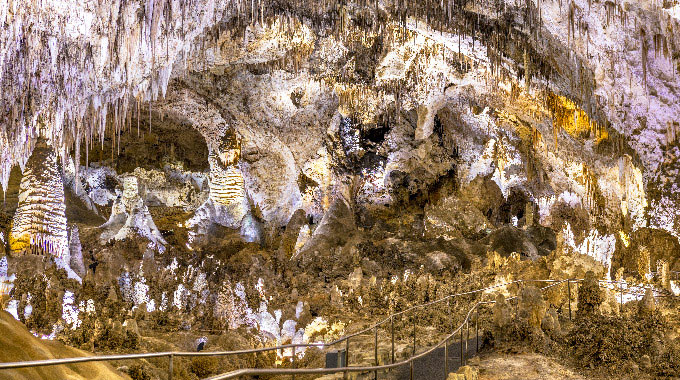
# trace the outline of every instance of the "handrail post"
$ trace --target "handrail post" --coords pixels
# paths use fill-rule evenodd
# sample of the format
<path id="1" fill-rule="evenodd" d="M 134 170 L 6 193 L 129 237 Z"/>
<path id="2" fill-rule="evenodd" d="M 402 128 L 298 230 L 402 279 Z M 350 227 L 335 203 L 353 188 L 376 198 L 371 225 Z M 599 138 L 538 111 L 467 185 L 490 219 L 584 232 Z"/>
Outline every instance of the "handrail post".
<path id="1" fill-rule="evenodd" d="M 416 351 L 416 325 L 415 316 L 412 317 L 413 331 L 413 340 L 412 355 L 415 355 Z"/>
<path id="2" fill-rule="evenodd" d="M 444 343 L 444 378 L 445 380 L 447 379 L 449 370 L 448 369 L 448 339 L 446 339 Z"/>
<path id="3" fill-rule="evenodd" d="M 572 316 L 571 299 L 571 292 L 570 281 L 568 278 L 567 282 L 568 286 L 568 303 L 569 315 L 569 319 L 572 320 Z"/>
<path id="4" fill-rule="evenodd" d="M 470 332 L 469 315 L 466 319 L 467 335 L 465 345 L 465 349 L 467 353 L 468 350 L 468 343 L 470 339 Z"/>
<path id="5" fill-rule="evenodd" d="M 476 347 L 476 348 L 475 352 L 478 353 L 479 349 L 479 314 L 480 308 L 479 310 L 479 305 L 477 305 L 475 324 Z"/>
<path id="6" fill-rule="evenodd" d="M 394 324 L 394 318 L 395 317 L 391 316 L 391 351 L 392 365 L 395 361 L 395 343 Z"/>
<path id="7" fill-rule="evenodd" d="M 460 366 L 463 366 L 464 364 L 464 360 L 463 341 L 463 329 L 461 324 L 460 329 Z"/>
<path id="8" fill-rule="evenodd" d="M 378 358 L 378 327 L 376 324 L 375 328 L 374 343 L 374 351 L 375 365 L 377 366 L 379 365 Z M 378 373 L 377 368 L 374 372 L 374 376 L 375 380 L 379 379 L 378 378 Z"/>
<path id="9" fill-rule="evenodd" d="M 518 290 L 516 298 L 515 296 L 516 305 L 515 320 L 518 320 L 519 315 L 518 312 L 519 300 L 521 292 L 521 287 L 520 282 L 517 282 L 517 286 Z"/>
<path id="10" fill-rule="evenodd" d="M 349 367 L 349 338 L 350 340 L 349 336 L 345 341 L 346 342 L 345 353 L 345 367 Z M 345 370 L 342 378 L 346 380 L 348 378 L 348 374 L 347 370 Z"/>
<path id="11" fill-rule="evenodd" d="M 168 379 L 171 380 L 173 379 L 173 359 L 174 355 L 172 354 L 169 355 Z"/>
<path id="12" fill-rule="evenodd" d="M 296 347 L 297 346 L 293 345 L 292 350 L 292 357 L 291 366 L 294 370 L 296 367 L 295 359 L 296 355 Z M 291 376 L 293 380 L 295 380 L 295 373 L 292 373 Z"/>
<path id="13" fill-rule="evenodd" d="M 414 369 L 413 360 L 412 360 L 408 363 L 410 363 L 410 380 L 413 380 L 414 378 Z"/>
<path id="14" fill-rule="evenodd" d="M 451 320 L 451 328 L 452 334 L 455 329 L 455 324 L 453 316 L 451 312 L 451 298 L 449 297 L 447 302 L 448 314 L 446 315 L 450 316 Z"/>

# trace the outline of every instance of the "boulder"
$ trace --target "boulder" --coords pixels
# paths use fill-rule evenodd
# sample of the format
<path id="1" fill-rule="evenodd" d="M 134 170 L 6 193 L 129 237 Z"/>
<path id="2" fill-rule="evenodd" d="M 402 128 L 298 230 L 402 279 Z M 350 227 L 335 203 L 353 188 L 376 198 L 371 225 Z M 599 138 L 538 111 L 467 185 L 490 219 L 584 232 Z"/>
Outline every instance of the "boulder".
<path id="1" fill-rule="evenodd" d="M 279 249 L 286 257 L 291 257 L 295 252 L 297 243 L 300 233 L 301 228 L 306 225 L 307 219 L 305 211 L 301 209 L 299 209 L 294 212 L 289 221 L 282 237 Z"/>
<path id="2" fill-rule="evenodd" d="M 461 237 L 472 238 L 478 238 L 491 226 L 485 216 L 476 208 L 471 203 L 462 201 L 456 196 L 450 196 L 441 199 L 437 202 L 433 204 L 428 204 L 425 208 L 425 221 L 424 219 L 426 237 L 433 238 L 442 237 L 448 240 L 457 239 Z"/>
<path id="3" fill-rule="evenodd" d="M 485 238 L 482 241 L 490 246 L 490 249 L 498 253 L 502 256 L 506 257 L 515 252 L 520 254 L 524 257 L 534 260 L 539 257 L 539 252 L 531 238 L 526 231 L 513 226 L 506 225 L 493 231 Z"/>
<path id="4" fill-rule="evenodd" d="M 639 361 L 640 365 L 640 368 L 647 370 L 651 368 L 652 366 L 651 359 L 649 355 L 646 354 L 641 356 Z"/>
<path id="5" fill-rule="evenodd" d="M 498 215 L 498 210 L 505 201 L 503 194 L 496 182 L 489 176 L 477 176 L 470 182 L 462 185 L 459 192 L 461 201 L 470 204 L 488 218 L 494 218 Z"/>
<path id="6" fill-rule="evenodd" d="M 447 380 L 478 380 L 479 376 L 479 370 L 470 366 L 461 366 L 456 373 L 450 373 L 447 378 Z"/>
<path id="7" fill-rule="evenodd" d="M 461 267 L 459 260 L 454 256 L 449 255 L 444 252 L 440 251 L 433 251 L 427 254 L 427 264 L 426 268 L 429 272 L 438 273 L 448 269 L 452 273 L 457 272 Z"/>
<path id="8" fill-rule="evenodd" d="M 139 337 L 140 333 L 139 332 L 139 328 L 136 320 L 132 318 L 128 319 L 127 318 L 123 324 L 123 331 L 125 332 L 129 332 Z"/>
<path id="9" fill-rule="evenodd" d="M 347 201 L 340 197 L 335 199 L 324 215 L 322 219 L 307 242 L 302 248 L 294 257 L 301 258 L 304 264 L 311 262 L 318 255 L 322 254 L 327 255 L 335 248 L 345 245 L 356 230 L 355 220 L 354 215 Z M 334 264 L 330 262 L 318 263 L 322 265 Z"/>

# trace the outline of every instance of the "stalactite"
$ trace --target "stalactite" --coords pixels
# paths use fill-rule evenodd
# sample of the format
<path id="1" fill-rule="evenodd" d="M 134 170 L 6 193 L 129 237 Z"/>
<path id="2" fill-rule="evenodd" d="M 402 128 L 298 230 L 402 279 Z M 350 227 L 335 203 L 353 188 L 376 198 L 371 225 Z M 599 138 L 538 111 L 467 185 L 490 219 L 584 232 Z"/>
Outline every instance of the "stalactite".
<path id="1" fill-rule="evenodd" d="M 120 133 L 126 127 L 131 128 L 132 109 L 136 108 L 137 128 L 140 137 L 140 102 L 148 102 L 149 128 L 152 122 L 152 102 L 165 93 L 169 74 L 160 74 L 162 70 L 171 71 L 167 64 L 182 58 L 185 76 L 192 69 L 207 70 L 212 62 L 206 62 L 207 48 L 217 56 L 221 53 L 218 44 L 223 33 L 229 33 L 230 39 L 241 34 L 248 25 L 266 26 L 273 22 L 283 39 L 290 40 L 299 37 L 302 15 L 313 30 L 329 30 L 346 46 L 353 48 L 370 46 L 377 35 L 387 34 L 389 44 L 394 41 L 404 42 L 413 37 L 405 26 L 411 17 L 422 28 L 422 21 L 438 28 L 440 32 L 451 31 L 458 35 L 458 51 L 449 53 L 438 46 L 426 46 L 418 56 L 408 76 L 409 83 L 391 84 L 380 90 L 396 96 L 395 109 L 400 109 L 402 86 L 427 84 L 423 76 L 433 56 L 441 56 L 445 60 L 456 60 L 461 71 L 467 71 L 473 63 L 461 50 L 463 37 L 472 36 L 473 46 L 477 38 L 485 40 L 492 73 L 497 81 L 509 77 L 508 71 L 503 65 L 509 51 L 523 49 L 513 29 L 505 30 L 497 24 L 493 24 L 477 11 L 471 11 L 466 1 L 424 1 L 408 3 L 404 1 L 378 6 L 378 1 L 362 1 L 366 6 L 356 8 L 338 1 L 309 2 L 295 0 L 288 10 L 264 0 L 211 2 L 205 20 L 191 11 L 201 2 L 178 1 L 179 10 L 173 10 L 173 1 L 157 0 L 144 2 L 123 2 L 106 13 L 103 34 L 110 41 L 102 53 L 109 55 L 103 70 L 112 73 L 123 70 L 123 79 L 119 87 L 98 83 L 91 88 L 84 85 L 84 78 L 97 78 L 99 47 L 88 42 L 81 47 L 57 45 L 57 64 L 48 71 L 31 71 L 32 64 L 49 54 L 32 48 L 42 44 L 31 44 L 34 38 L 42 37 L 23 20 L 10 20 L 26 38 L 20 42 L 9 60 L 20 64 L 8 66 L 0 83 L 0 88 L 22 87 L 11 92 L 12 107 L 6 107 L 9 102 L 0 101 L 0 109 L 11 109 L 12 119 L 1 139 L 3 144 L 13 145 L 10 162 L 20 161 L 20 153 L 27 157 L 27 148 L 21 147 L 17 136 L 12 133 L 41 112 L 51 112 L 46 104 L 59 103 L 66 113 L 83 114 L 81 102 L 88 108 L 78 139 L 85 139 L 86 161 L 90 161 L 87 152 L 98 136 L 103 141 L 107 127 L 113 128 L 112 139 L 120 152 Z M 282 58 L 256 65 L 268 71 L 284 69 L 298 72 L 313 50 L 314 45 L 301 45 L 291 47 Z M 540 1 L 527 1 L 523 6 L 523 34 L 543 45 L 540 35 L 545 5 Z M 568 4 L 568 42 L 571 47 L 577 29 L 586 39 L 586 51 L 589 55 L 590 26 L 585 22 L 584 12 L 571 0 Z M 534 57 L 529 44 L 524 45 L 524 88 L 529 92 L 532 81 L 552 69 Z M 577 76 L 571 79 L 584 113 L 591 114 L 592 81 L 580 67 Z M 617 2 L 605 1 L 607 26 L 619 17 L 625 24 L 626 14 Z M 654 36 L 655 52 L 673 58 L 666 37 L 674 34 L 666 32 Z M 362 11 L 373 16 L 386 11 L 389 22 L 361 21 L 356 13 Z M 57 76 L 48 82 L 62 84 L 48 90 L 31 88 L 32 83 L 48 83 L 44 76 L 49 72 Z M 307 8 L 330 9 L 338 14 L 337 21 L 308 12 Z M 71 65 L 83 73 L 82 79 L 59 74 Z M 324 83 L 349 82 L 347 72 L 338 78 L 323 78 Z M 342 99 L 343 104 L 354 108 L 361 103 L 356 97 Z M 572 124 L 581 130 L 586 119 L 578 112 Z M 498 20 L 507 12 L 505 3 L 501 1 L 495 11 Z M 0 168 L 3 185 L 8 174 L 6 160 L 1 156 L 3 164 Z M 133 6 L 138 19 L 128 20 L 122 16 Z M 645 45 L 643 40 L 643 70 L 646 84 L 647 67 Z M 557 111 L 556 127 L 563 130 L 565 123 Z M 107 93 L 103 87 L 120 88 L 119 94 Z M 73 89 L 85 89 L 85 101 Z M 23 78 L 20 87 L 14 81 L 6 78 Z M 135 97 L 136 106 L 128 104 L 132 93 Z M 590 125 L 597 136 L 602 129 Z M 174 11 L 182 15 L 176 20 L 172 19 Z M 150 56 L 140 55 L 143 49 L 149 50 Z M 139 88 L 140 84 L 149 82 L 146 88 Z M 306 11 L 295 14 L 296 7 Z M 106 116 L 113 112 L 109 124 Z"/>
<path id="2" fill-rule="evenodd" d="M 666 144 L 667 148 L 675 144 L 677 144 L 680 139 L 680 124 L 677 122 L 667 121 L 666 138 Z"/>
<path id="3" fill-rule="evenodd" d="M 531 64 L 528 51 L 526 47 L 525 46 L 524 53 L 524 58 L 525 80 L 525 90 L 528 95 L 530 91 L 531 77 Z"/>
<path id="4" fill-rule="evenodd" d="M 646 91 L 647 85 L 647 81 L 648 59 L 648 53 L 649 45 L 647 39 L 646 32 L 644 28 L 640 28 L 641 50 L 641 58 L 643 74 L 643 84 Z"/>

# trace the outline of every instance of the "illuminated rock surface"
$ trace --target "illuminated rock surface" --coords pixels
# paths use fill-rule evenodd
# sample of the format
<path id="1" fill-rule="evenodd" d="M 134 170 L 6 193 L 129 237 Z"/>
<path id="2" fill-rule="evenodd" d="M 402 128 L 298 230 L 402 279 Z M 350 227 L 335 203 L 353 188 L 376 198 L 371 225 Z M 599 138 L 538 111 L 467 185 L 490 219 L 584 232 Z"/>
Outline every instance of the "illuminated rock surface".
<path id="1" fill-rule="evenodd" d="M 672 273 L 680 270 L 680 65 L 680 5 L 675 1 L 407 1 L 207 0 L 87 1 L 0 1 L 0 178 L 7 197 L 0 211 L 0 293 L 5 307 L 36 333 L 97 352 L 186 349 L 212 331 L 229 331 L 203 341 L 207 349 L 231 349 L 290 342 L 331 340 L 377 316 L 448 294 L 522 278 L 581 278 L 590 270 L 599 278 L 677 289 Z M 578 303 L 558 291 L 543 302 L 533 288 L 521 313 L 529 315 L 534 336 L 559 345 L 567 341 L 563 334 L 589 333 L 563 321 L 568 308 Z M 641 343 L 654 366 L 624 358 L 608 367 L 639 366 L 649 376 L 671 376 L 674 353 Z M 226 360 L 178 365 L 178 378 L 206 377 L 219 369 L 271 364 Z M 593 324 L 622 323 L 627 332 L 633 308 L 617 308 L 615 288 L 605 292 L 600 310 L 622 320 L 593 319 Z M 284 367 L 293 352 L 283 351 L 272 361 Z M 422 323 L 439 329 L 441 313 Z M 55 257 L 56 266 L 26 252 Z M 143 369 L 158 378 L 159 367 L 151 364 Z M 510 297 L 518 290 L 505 286 L 498 291 Z M 357 354 L 353 362 L 369 364 L 371 359 Z M 657 339 L 672 348 L 672 335 Z M 665 278 L 661 283 L 653 276 L 658 267 Z M 635 302 L 635 296 L 626 294 L 619 302 Z M 557 374 L 548 363 L 539 370 Z M 140 340 L 124 339 L 127 330 Z M 616 346 L 616 356 L 629 352 Z"/>

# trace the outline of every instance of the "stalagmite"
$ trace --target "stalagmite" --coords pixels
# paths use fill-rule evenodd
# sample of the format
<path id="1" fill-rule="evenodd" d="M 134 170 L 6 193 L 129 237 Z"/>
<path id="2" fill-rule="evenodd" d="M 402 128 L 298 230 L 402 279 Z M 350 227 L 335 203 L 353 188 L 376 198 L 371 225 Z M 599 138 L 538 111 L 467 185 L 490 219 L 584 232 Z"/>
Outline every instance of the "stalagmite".
<path id="1" fill-rule="evenodd" d="M 23 172 L 20 188 L 19 205 L 13 220 L 10 235 L 10 249 L 14 252 L 26 254 L 39 254 L 60 257 L 67 254 L 69 249 L 65 211 L 64 187 L 55 152 L 43 138 L 39 138 Z"/>

